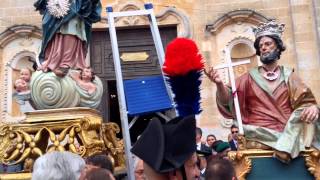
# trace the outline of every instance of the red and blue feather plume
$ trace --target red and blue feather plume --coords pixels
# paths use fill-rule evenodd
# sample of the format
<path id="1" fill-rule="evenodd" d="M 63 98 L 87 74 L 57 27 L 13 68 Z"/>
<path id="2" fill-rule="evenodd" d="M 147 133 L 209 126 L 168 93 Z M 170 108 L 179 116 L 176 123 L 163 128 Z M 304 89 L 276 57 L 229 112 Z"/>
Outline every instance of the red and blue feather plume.
<path id="1" fill-rule="evenodd" d="M 202 54 L 200 54 L 197 46 L 194 41 L 186 38 L 177 38 L 170 42 L 166 48 L 165 61 L 163 67 L 164 72 L 168 82 L 174 95 L 174 100 L 176 104 L 176 108 L 180 116 L 185 116 L 193 114 L 198 114 L 201 112 L 200 101 L 201 100 L 200 93 L 200 89 L 202 72 L 204 67 Z"/>

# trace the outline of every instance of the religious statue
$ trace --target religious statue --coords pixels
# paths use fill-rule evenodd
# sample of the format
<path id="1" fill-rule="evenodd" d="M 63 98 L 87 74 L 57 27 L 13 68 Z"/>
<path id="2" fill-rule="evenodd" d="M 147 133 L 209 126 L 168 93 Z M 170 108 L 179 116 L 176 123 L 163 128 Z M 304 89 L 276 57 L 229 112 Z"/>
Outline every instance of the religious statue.
<path id="1" fill-rule="evenodd" d="M 74 72 L 70 74 L 70 77 L 75 81 L 77 86 L 76 87 L 77 92 L 79 93 L 81 98 L 80 101 L 80 106 L 86 107 L 90 107 L 94 108 L 98 106 L 101 100 L 102 90 L 102 85 L 101 81 L 96 78 L 93 71 L 90 67 L 85 68 L 79 72 Z"/>
<path id="2" fill-rule="evenodd" d="M 37 0 L 34 5 L 36 8 L 43 16 L 42 22 L 43 36 L 41 51 L 39 56 L 39 60 L 41 64 L 40 68 L 45 72 L 52 71 L 58 76 L 62 77 L 65 76 L 70 68 L 81 69 L 88 67 L 85 60 L 87 52 L 87 49 L 91 36 L 92 23 L 100 21 L 101 17 L 101 4 L 99 0 Z"/>
<path id="3" fill-rule="evenodd" d="M 94 78 L 95 80 L 94 74 L 91 68 L 89 67 L 87 67 L 80 71 L 80 73 L 78 72 L 71 75 L 70 76 L 76 81 L 77 85 L 83 89 L 85 91 L 90 94 L 93 94 L 96 90 L 96 86 L 93 82 Z"/>
<path id="4" fill-rule="evenodd" d="M 27 83 L 30 83 L 31 78 L 32 74 L 32 71 L 30 69 L 26 68 L 22 68 L 20 71 L 20 73 L 19 78 L 23 80 Z"/>
<path id="5" fill-rule="evenodd" d="M 26 68 L 24 68 L 20 70 L 20 75 L 18 79 L 14 81 L 14 88 L 16 92 L 14 94 L 13 92 L 13 97 L 20 106 L 20 110 L 22 113 L 30 111 L 33 111 L 34 109 L 31 104 L 30 102 L 31 100 L 31 92 L 29 86 L 29 84 L 32 74 L 31 70 Z"/>
<path id="6" fill-rule="evenodd" d="M 31 91 L 31 97 L 37 109 L 50 109 L 76 107 L 85 107 L 96 108 L 100 103 L 103 91 L 102 83 L 99 78 L 94 75 L 92 70 L 86 63 L 87 48 L 91 37 L 92 24 L 101 20 L 101 4 L 100 0 L 37 0 L 34 5 L 43 17 L 42 21 L 43 37 L 41 49 L 39 56 L 40 65 L 37 71 L 32 78 L 30 83 Z M 80 74 L 75 72 L 80 70 Z"/>
<path id="7" fill-rule="evenodd" d="M 244 134 L 247 140 L 256 141 L 273 148 L 275 151 L 274 156 L 284 162 L 288 163 L 293 158 L 297 157 L 299 153 L 312 145 L 319 150 L 319 145 L 320 135 L 318 131 L 320 127 L 319 118 L 319 109 L 315 98 L 310 89 L 301 80 L 293 69 L 278 65 L 281 55 L 285 48 L 281 36 L 284 30 L 284 24 L 277 24 L 274 20 L 263 24 L 253 30 L 256 38 L 254 45 L 257 54 L 262 62 L 262 66 L 251 69 L 249 72 L 236 79 L 236 91 L 239 101 L 242 121 L 243 121 Z M 217 103 L 219 110 L 225 118 L 235 119 L 235 112 L 233 102 L 233 97 L 231 89 L 224 84 L 217 71 L 212 68 L 204 72 L 214 84 L 215 83 L 217 87 Z"/>

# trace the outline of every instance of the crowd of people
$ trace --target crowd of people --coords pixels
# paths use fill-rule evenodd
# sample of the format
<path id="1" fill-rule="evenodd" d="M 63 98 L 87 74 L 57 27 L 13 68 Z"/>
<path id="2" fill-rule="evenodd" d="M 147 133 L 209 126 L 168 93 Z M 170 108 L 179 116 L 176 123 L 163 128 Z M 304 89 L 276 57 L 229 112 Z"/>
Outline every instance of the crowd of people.
<path id="1" fill-rule="evenodd" d="M 168 122 L 162 122 L 158 119 L 153 119 L 137 141 L 134 144 L 131 151 L 134 155 L 134 172 L 136 180 L 231 180 L 236 179 L 235 169 L 232 162 L 228 158 L 228 152 L 231 151 L 231 147 L 227 141 L 217 140 L 214 135 L 211 134 L 207 136 L 207 142 L 205 142 L 205 138 L 202 138 L 202 128 L 196 127 L 195 116 L 190 115 L 185 117 L 177 117 Z M 236 126 L 232 126 L 231 130 L 234 132 L 238 131 Z M 235 140 L 236 142 L 237 134 L 234 133 Z"/>
<path id="2" fill-rule="evenodd" d="M 111 159 L 105 154 L 99 154 L 90 156 L 84 159 L 78 155 L 68 152 L 51 152 L 40 157 L 34 162 L 33 167 L 29 169 L 32 173 L 32 180 L 50 179 L 69 180 L 107 180 L 124 179 L 125 174 L 119 174 L 115 176 L 114 169 Z M 232 163 L 228 160 L 227 155 L 229 151 L 237 149 L 237 144 L 236 137 L 239 129 L 235 126 L 231 126 L 231 138 L 229 142 L 216 139 L 215 135 L 209 134 L 206 139 L 202 138 L 202 129 L 197 126 L 195 134 L 195 139 L 197 150 L 193 157 L 189 163 L 194 165 L 192 170 L 195 177 L 191 179 L 222 180 L 230 180 L 235 179 L 236 175 Z M 157 175 L 143 160 L 136 156 L 134 156 L 134 176 L 136 180 L 141 180 L 156 179 Z M 4 173 L 17 172 L 22 172 L 26 164 L 20 164 L 12 166 L 8 166 L 2 163 L 0 167 L 0 172 Z M 173 176 L 168 179 L 179 179 L 179 177 Z"/>
<path id="3" fill-rule="evenodd" d="M 44 155 L 38 158 L 35 162 L 33 168 L 32 176 L 32 180 L 41 180 L 45 179 L 52 180 L 115 180 L 114 170 L 112 163 L 109 157 L 104 154 L 93 155 L 88 157 L 84 160 L 81 156 L 68 152 L 52 152 Z"/>

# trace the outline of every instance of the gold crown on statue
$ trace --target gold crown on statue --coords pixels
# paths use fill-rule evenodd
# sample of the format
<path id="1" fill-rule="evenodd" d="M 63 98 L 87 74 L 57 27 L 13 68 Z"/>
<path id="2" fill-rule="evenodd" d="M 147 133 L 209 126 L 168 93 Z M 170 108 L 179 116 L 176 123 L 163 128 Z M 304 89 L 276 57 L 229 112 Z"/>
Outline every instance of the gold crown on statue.
<path id="1" fill-rule="evenodd" d="M 258 38 L 262 36 L 269 35 L 274 35 L 280 37 L 281 37 L 282 34 L 284 30 L 285 26 L 285 24 L 278 24 L 275 20 L 271 20 L 265 23 L 260 24 L 257 28 L 253 28 L 253 32 L 254 32 L 256 38 Z"/>

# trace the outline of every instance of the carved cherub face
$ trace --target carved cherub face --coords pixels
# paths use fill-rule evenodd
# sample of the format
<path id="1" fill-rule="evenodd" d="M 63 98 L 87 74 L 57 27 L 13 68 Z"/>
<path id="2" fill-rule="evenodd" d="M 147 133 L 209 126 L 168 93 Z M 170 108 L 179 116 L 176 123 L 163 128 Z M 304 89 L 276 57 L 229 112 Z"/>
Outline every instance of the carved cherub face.
<path id="1" fill-rule="evenodd" d="M 30 83 L 31 76 L 32 74 L 30 70 L 25 68 L 23 69 L 21 69 L 20 72 L 20 77 L 18 78 L 22 79 L 28 83 L 29 81 Z"/>
<path id="2" fill-rule="evenodd" d="M 81 79 L 87 81 L 92 81 L 93 79 L 93 73 L 91 68 L 84 68 L 82 71 L 81 75 Z"/>
<path id="3" fill-rule="evenodd" d="M 14 87 L 17 92 L 23 92 L 28 90 L 28 84 L 25 80 L 21 79 L 17 79 L 14 84 Z"/>

